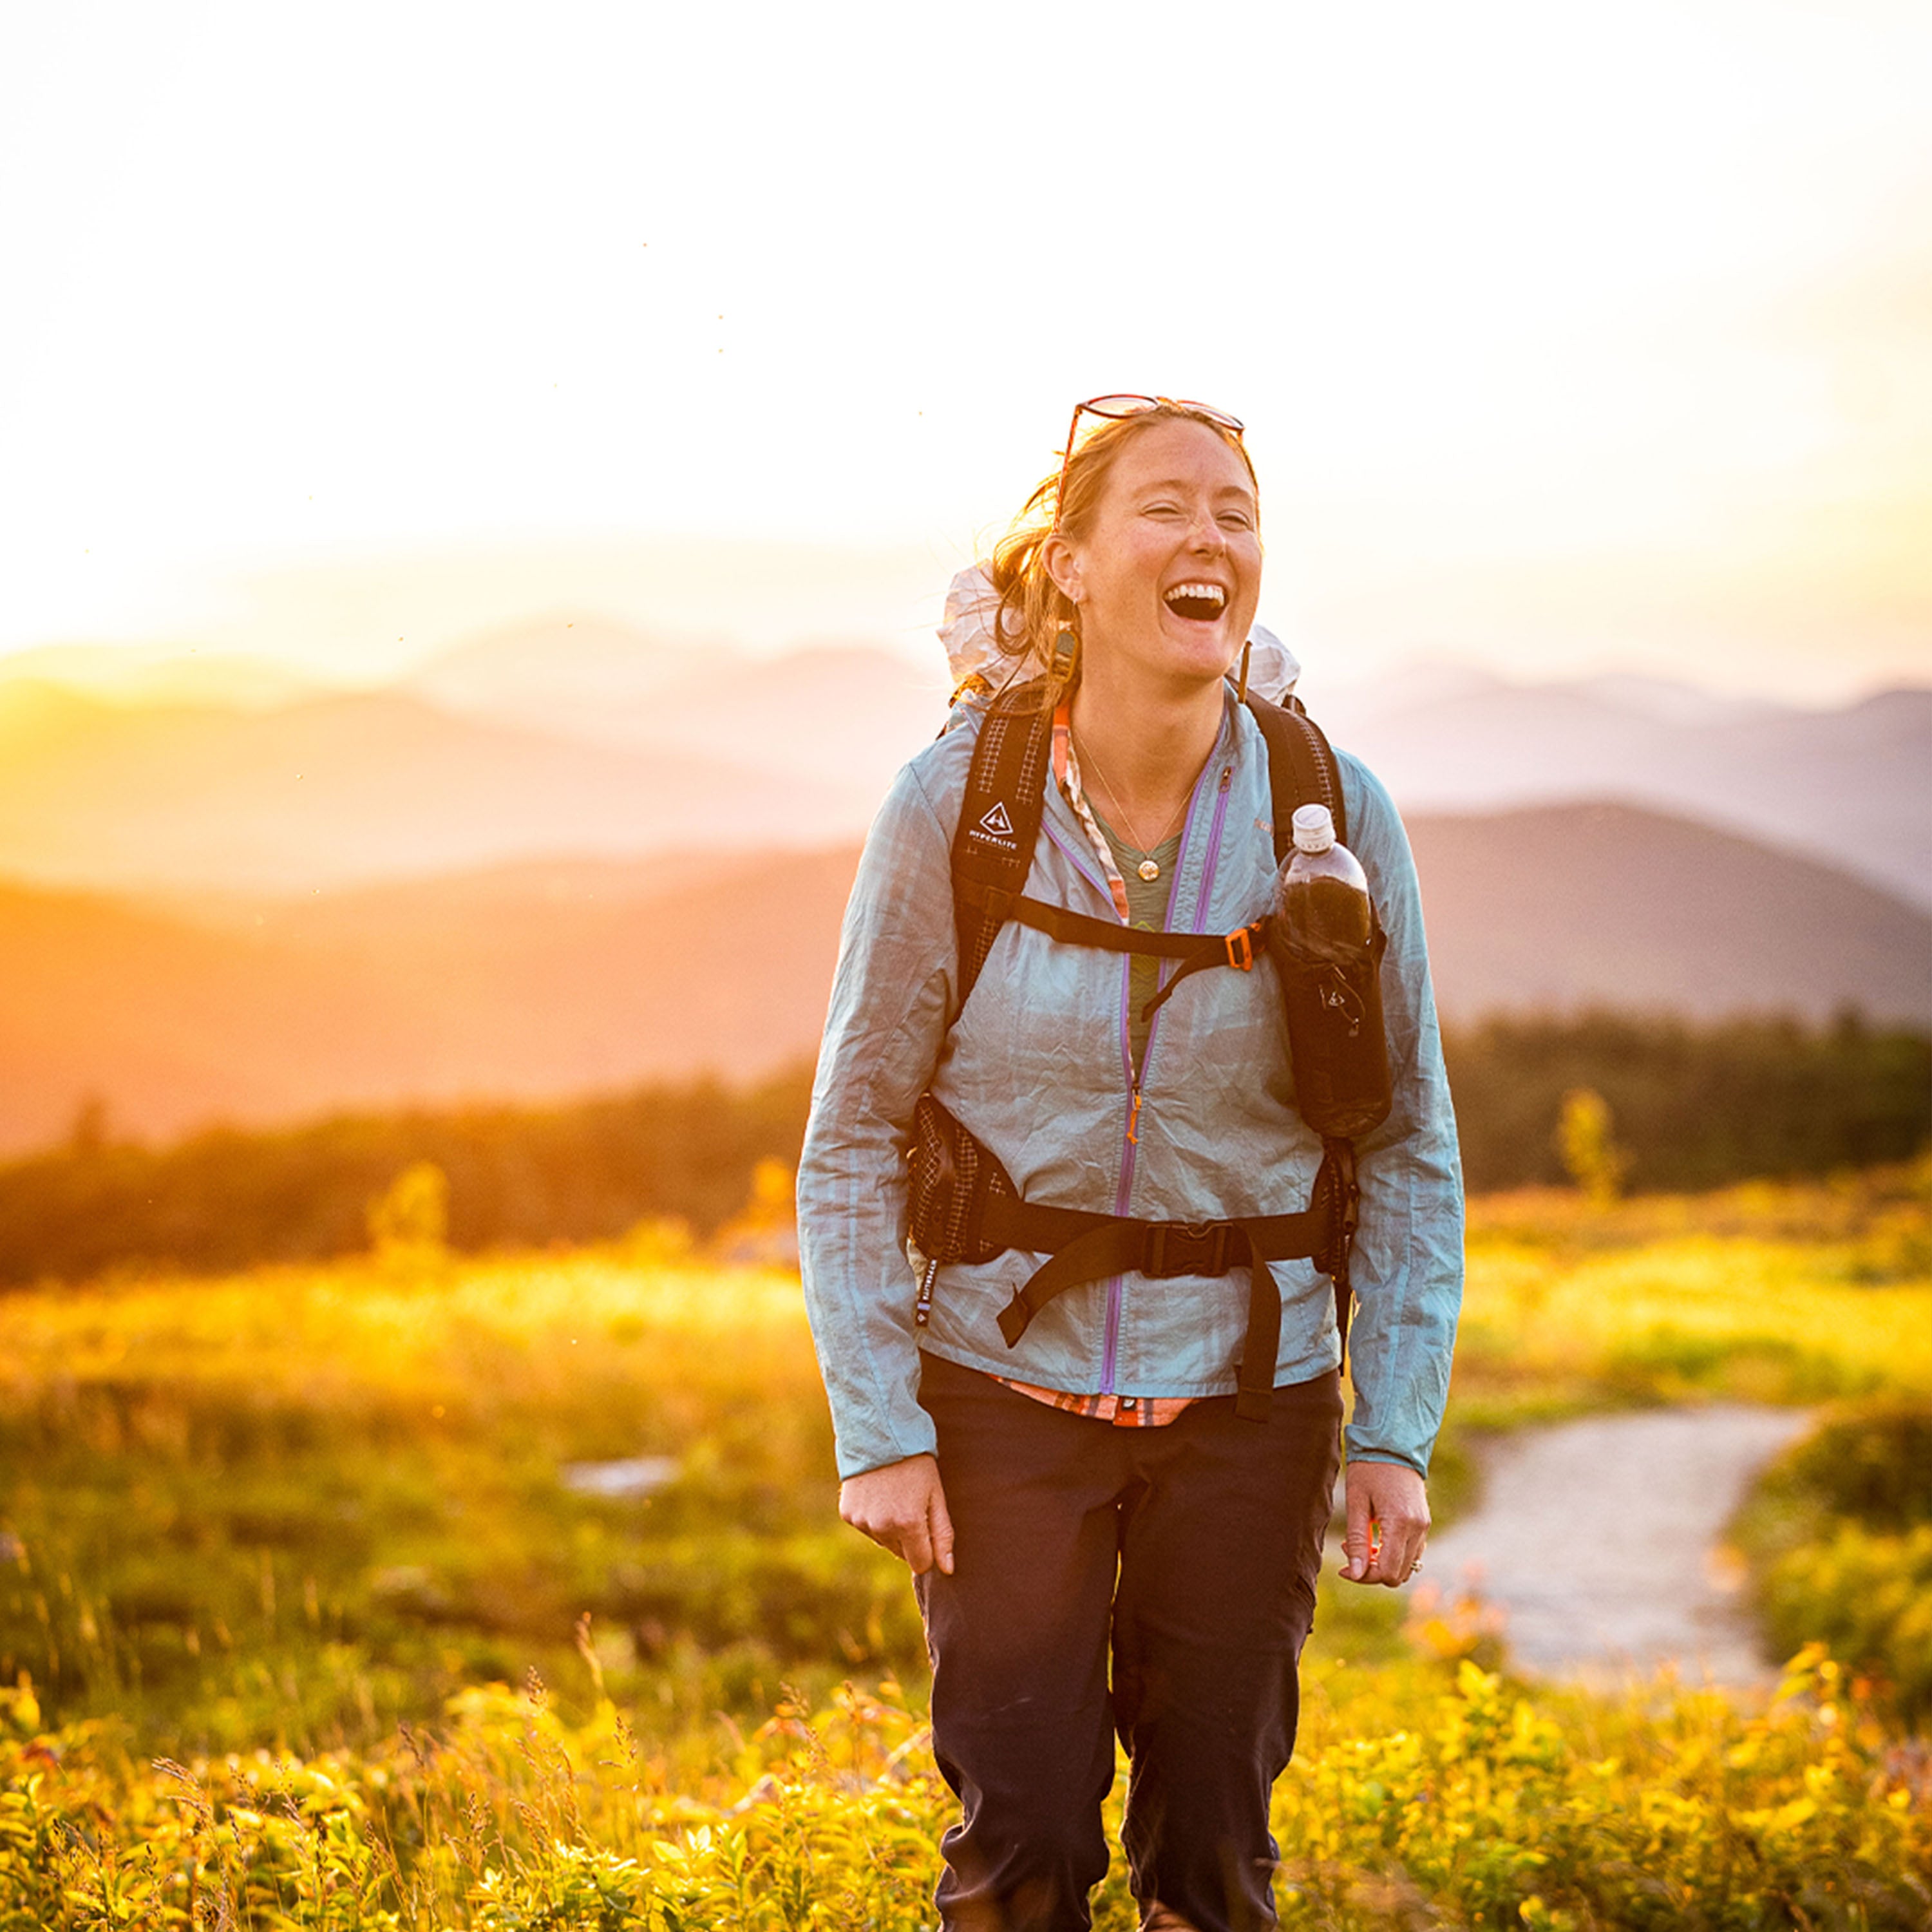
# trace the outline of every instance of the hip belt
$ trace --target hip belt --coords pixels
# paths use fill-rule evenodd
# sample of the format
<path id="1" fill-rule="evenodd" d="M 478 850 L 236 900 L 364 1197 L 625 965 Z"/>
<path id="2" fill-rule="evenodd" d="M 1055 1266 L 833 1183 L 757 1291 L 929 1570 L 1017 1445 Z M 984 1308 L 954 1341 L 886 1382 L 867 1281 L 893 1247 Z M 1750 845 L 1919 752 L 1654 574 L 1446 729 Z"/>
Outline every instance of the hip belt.
<path id="1" fill-rule="evenodd" d="M 1352 1145 L 1346 1140 L 1328 1140 L 1308 1209 L 1300 1212 L 1190 1222 L 1147 1220 L 1055 1207 L 1023 1199 L 997 1157 L 927 1094 L 916 1104 L 911 1154 L 910 1223 L 913 1238 L 927 1260 L 914 1318 L 922 1326 L 929 1314 L 933 1279 L 940 1263 L 984 1262 L 1010 1250 L 1051 1256 L 1015 1293 L 998 1318 L 1007 1348 L 1016 1346 L 1035 1315 L 1067 1288 L 1131 1271 L 1156 1279 L 1226 1274 L 1244 1266 L 1251 1270 L 1248 1323 L 1238 1378 L 1236 1413 L 1246 1420 L 1264 1420 L 1271 1396 L 1280 1329 L 1280 1297 L 1267 1262 L 1310 1258 L 1334 1281 L 1338 1326 L 1346 1346 L 1348 1297 L 1348 1263 L 1360 1202 Z"/>

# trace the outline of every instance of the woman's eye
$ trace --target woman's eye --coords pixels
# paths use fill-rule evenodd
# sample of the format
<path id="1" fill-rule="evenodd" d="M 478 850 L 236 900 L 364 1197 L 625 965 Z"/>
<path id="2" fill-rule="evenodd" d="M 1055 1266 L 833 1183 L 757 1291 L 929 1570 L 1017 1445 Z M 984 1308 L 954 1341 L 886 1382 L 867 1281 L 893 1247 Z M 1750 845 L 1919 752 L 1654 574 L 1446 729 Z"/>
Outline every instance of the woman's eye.
<path id="1" fill-rule="evenodd" d="M 1253 520 L 1247 513 L 1242 512 L 1225 512 L 1221 514 L 1220 520 L 1225 527 L 1246 531 L 1253 528 Z"/>

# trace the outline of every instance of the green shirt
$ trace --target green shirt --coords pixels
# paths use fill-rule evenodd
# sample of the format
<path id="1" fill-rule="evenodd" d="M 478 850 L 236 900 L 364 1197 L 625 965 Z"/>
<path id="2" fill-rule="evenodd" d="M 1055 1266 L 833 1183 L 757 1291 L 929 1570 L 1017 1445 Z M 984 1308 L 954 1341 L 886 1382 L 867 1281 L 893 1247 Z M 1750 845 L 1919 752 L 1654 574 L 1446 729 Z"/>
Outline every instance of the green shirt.
<path id="1" fill-rule="evenodd" d="M 1131 927 L 1141 931 L 1160 932 L 1165 928 L 1172 886 L 1172 874 L 1179 853 L 1182 835 L 1178 831 L 1149 853 L 1143 853 L 1126 842 L 1095 808 L 1093 812 L 1114 852 L 1126 892 Z M 1136 1077 L 1143 1064 L 1150 1026 L 1142 1012 L 1158 990 L 1160 970 L 1163 962 L 1153 955 L 1130 955 L 1130 1040 Z M 1154 859 L 1160 869 L 1154 880 L 1142 879 L 1137 868 L 1148 856 Z"/>

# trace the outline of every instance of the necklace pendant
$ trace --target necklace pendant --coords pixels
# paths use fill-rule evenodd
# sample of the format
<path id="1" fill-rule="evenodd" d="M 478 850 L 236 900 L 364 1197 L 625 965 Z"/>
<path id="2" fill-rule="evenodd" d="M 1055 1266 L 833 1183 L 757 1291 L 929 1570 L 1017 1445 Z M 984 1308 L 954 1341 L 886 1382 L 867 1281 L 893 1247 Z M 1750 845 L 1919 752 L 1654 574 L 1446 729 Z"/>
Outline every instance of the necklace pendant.
<path id="1" fill-rule="evenodd" d="M 1158 878 L 1160 870 L 1159 862 L 1150 856 L 1142 860 L 1137 869 L 1140 878 L 1144 880 L 1150 882 Z"/>

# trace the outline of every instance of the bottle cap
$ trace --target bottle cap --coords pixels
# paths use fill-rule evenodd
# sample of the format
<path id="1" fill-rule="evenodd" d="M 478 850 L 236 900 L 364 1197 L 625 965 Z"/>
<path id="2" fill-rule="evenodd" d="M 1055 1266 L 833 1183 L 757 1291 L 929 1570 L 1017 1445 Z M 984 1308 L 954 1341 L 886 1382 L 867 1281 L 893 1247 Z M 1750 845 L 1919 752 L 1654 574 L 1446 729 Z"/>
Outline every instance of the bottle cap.
<path id="1" fill-rule="evenodd" d="M 1293 841 L 1297 850 L 1312 854 L 1325 851 L 1335 844 L 1335 832 L 1330 808 L 1321 804 L 1310 804 L 1298 808 L 1292 817 Z"/>

